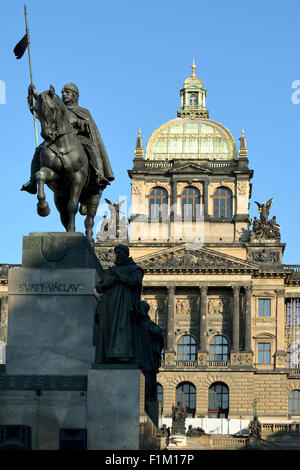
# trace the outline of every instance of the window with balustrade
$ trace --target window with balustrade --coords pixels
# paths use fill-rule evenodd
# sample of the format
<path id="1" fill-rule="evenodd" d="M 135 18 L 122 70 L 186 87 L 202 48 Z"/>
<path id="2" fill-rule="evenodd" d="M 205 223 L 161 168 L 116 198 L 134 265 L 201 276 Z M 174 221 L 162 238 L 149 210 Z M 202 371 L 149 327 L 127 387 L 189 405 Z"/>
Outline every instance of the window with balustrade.
<path id="1" fill-rule="evenodd" d="M 293 391 L 289 393 L 288 404 L 289 414 L 292 415 L 299 415 L 300 413 L 300 390 L 293 390 Z"/>
<path id="2" fill-rule="evenodd" d="M 211 418 L 227 418 L 229 410 L 229 390 L 226 384 L 219 382 L 215 382 L 210 386 L 209 391 L 209 395 L 208 399 L 209 403 L 208 412 L 208 416 Z"/>
<path id="3" fill-rule="evenodd" d="M 230 189 L 225 187 L 218 187 L 213 196 L 213 213 L 215 218 L 228 217 L 232 217 L 232 193 Z"/>
<path id="4" fill-rule="evenodd" d="M 200 218 L 200 191 L 196 187 L 191 186 L 184 188 L 181 197 L 182 216 L 183 220 L 190 219 Z"/>
<path id="5" fill-rule="evenodd" d="M 216 335 L 211 339 L 209 344 L 210 362 L 227 362 L 229 358 L 229 347 L 227 338 L 221 335 Z"/>
<path id="6" fill-rule="evenodd" d="M 181 402 L 184 407 L 186 411 L 187 415 L 188 418 L 192 418 L 195 416 L 196 404 L 196 389 L 192 383 L 188 382 L 182 382 L 177 386 L 176 393 L 176 403 Z"/>
<path id="7" fill-rule="evenodd" d="M 180 337 L 177 344 L 177 360 L 180 361 L 195 361 L 197 356 L 197 344 L 195 338 L 189 335 L 185 335 L 181 337 Z"/>
<path id="8" fill-rule="evenodd" d="M 166 219 L 168 216 L 168 195 L 167 190 L 161 187 L 157 186 L 150 191 L 149 198 L 149 216 L 151 220 L 156 219 Z"/>

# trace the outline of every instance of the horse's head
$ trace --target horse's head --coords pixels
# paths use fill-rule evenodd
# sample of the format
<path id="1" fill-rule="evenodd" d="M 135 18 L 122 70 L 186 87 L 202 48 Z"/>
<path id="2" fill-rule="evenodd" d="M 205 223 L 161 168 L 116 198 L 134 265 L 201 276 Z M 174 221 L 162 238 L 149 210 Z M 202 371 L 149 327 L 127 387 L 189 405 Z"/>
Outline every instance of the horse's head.
<path id="1" fill-rule="evenodd" d="M 41 124 L 42 129 L 41 136 L 47 141 L 54 141 L 59 135 L 63 135 L 69 129 L 69 122 L 67 117 L 66 108 L 63 102 L 55 93 L 54 87 L 51 84 L 49 89 L 39 94 L 35 104 L 34 109 Z"/>

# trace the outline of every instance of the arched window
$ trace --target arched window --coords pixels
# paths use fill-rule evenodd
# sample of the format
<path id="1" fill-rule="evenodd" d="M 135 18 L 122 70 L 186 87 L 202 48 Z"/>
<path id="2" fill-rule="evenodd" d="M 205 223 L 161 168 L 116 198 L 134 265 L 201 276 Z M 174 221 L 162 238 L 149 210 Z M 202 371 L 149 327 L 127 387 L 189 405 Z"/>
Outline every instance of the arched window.
<path id="1" fill-rule="evenodd" d="M 185 407 L 187 415 L 188 418 L 193 417 L 195 416 L 196 402 L 196 390 L 192 383 L 186 382 L 182 382 L 184 383 L 179 384 L 176 390 L 176 403 L 181 402 L 184 407 Z"/>
<path id="2" fill-rule="evenodd" d="M 160 404 L 162 409 L 163 409 L 163 388 L 158 382 L 157 385 L 157 400 Z"/>
<path id="3" fill-rule="evenodd" d="M 188 335 L 184 335 L 178 340 L 177 347 L 177 359 L 180 361 L 192 361 L 196 360 L 196 341 L 192 336 Z"/>
<path id="4" fill-rule="evenodd" d="M 296 341 L 289 346 L 287 353 L 288 367 L 290 369 L 299 369 L 300 367 L 300 343 Z"/>
<path id="5" fill-rule="evenodd" d="M 227 418 L 229 410 L 229 389 L 224 383 L 220 382 L 216 382 L 210 386 L 209 391 L 209 403 L 208 414 L 210 418 Z"/>
<path id="6" fill-rule="evenodd" d="M 300 390 L 293 390 L 293 391 L 289 393 L 289 414 L 292 415 L 299 415 L 300 413 Z"/>
<path id="7" fill-rule="evenodd" d="M 164 188 L 160 187 L 156 187 L 151 190 L 151 191 L 149 195 L 149 217 L 152 219 L 159 218 L 163 219 L 167 218 L 168 212 L 168 194 L 166 190 Z"/>
<path id="8" fill-rule="evenodd" d="M 230 189 L 223 187 L 219 187 L 215 192 L 213 197 L 214 217 L 232 217 L 232 193 Z"/>
<path id="9" fill-rule="evenodd" d="M 211 340 L 209 345 L 210 355 L 210 361 L 226 362 L 228 359 L 229 354 L 228 341 L 224 336 L 220 335 L 215 335 Z"/>
<path id="10" fill-rule="evenodd" d="M 198 189 L 194 187 L 190 186 L 183 189 L 181 200 L 182 206 L 182 216 L 184 219 L 191 218 L 195 218 L 200 216 L 200 193 Z"/>
<path id="11" fill-rule="evenodd" d="M 189 93 L 189 105 L 194 106 L 198 105 L 198 94 L 196 93 Z"/>

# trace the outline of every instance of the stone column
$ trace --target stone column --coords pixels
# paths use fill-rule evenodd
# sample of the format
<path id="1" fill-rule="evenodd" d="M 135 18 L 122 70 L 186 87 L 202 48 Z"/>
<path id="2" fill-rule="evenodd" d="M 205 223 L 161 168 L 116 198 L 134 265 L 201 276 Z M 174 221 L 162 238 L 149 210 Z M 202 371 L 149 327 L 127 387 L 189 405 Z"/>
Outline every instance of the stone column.
<path id="1" fill-rule="evenodd" d="M 167 350 L 170 350 L 174 351 L 174 320 L 175 298 L 175 287 L 173 286 L 168 286 L 168 299 L 167 320 Z"/>
<path id="2" fill-rule="evenodd" d="M 239 340 L 239 336 L 240 332 L 239 330 L 240 304 L 240 298 L 239 300 L 240 292 L 240 286 L 233 286 L 233 323 L 232 328 L 233 326 L 232 341 L 233 339 L 232 350 L 234 352 L 238 352 L 240 348 Z"/>
<path id="3" fill-rule="evenodd" d="M 201 286 L 200 289 L 200 311 L 199 332 L 199 348 L 200 352 L 206 352 L 206 308 L 207 290 L 207 286 Z"/>
<path id="4" fill-rule="evenodd" d="M 244 337 L 244 350 L 248 352 L 252 351 L 251 350 L 251 295 L 252 291 L 251 286 L 246 286 L 245 289 L 246 294 L 245 297 L 245 319 L 244 332 L 245 330 Z"/>

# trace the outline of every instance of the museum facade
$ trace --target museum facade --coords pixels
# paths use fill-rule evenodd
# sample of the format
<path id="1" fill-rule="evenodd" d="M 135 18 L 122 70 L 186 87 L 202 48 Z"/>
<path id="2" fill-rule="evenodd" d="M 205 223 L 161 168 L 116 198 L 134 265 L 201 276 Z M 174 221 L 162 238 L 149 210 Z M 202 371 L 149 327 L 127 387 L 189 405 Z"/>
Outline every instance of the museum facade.
<path id="1" fill-rule="evenodd" d="M 228 129 L 218 122 L 210 119 L 206 104 L 206 91 L 193 63 L 191 76 L 186 79 L 180 92 L 181 102 L 176 118 L 158 127 L 151 136 L 144 152 L 140 130 L 137 138 L 133 167 L 128 171 L 132 188 L 132 213 L 129 220 L 130 232 L 128 239 L 124 238 L 124 232 L 111 221 L 106 220 L 106 228 L 99 233 L 95 251 L 104 267 L 110 266 L 114 261 L 113 247 L 120 242 L 128 244 L 133 260 L 144 269 L 143 298 L 150 304 L 150 317 L 164 330 L 165 344 L 158 380 L 158 397 L 162 407 L 162 417 L 171 417 L 173 405 L 179 400 L 184 403 L 189 417 L 206 418 L 252 419 L 254 402 L 259 418 L 268 421 L 300 422 L 300 267 L 295 265 L 283 265 L 282 258 L 285 247 L 280 238 L 280 228 L 275 217 L 269 217 L 273 200 L 269 199 L 267 203 L 257 203 L 258 213 L 252 222 L 249 216 L 249 201 L 251 197 L 253 170 L 249 169 L 248 153 L 244 130 L 239 139 L 238 150 L 234 139 Z"/>

